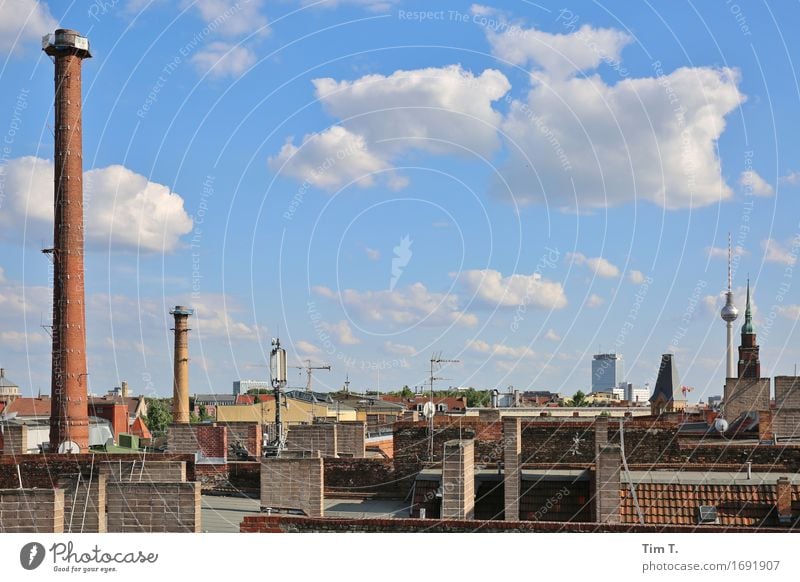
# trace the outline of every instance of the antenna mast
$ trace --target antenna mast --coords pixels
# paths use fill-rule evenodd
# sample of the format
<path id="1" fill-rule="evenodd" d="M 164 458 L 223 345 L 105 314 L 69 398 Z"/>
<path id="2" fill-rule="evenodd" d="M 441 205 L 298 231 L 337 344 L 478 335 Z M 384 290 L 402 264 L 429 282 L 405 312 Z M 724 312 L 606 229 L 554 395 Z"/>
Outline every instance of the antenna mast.
<path id="1" fill-rule="evenodd" d="M 433 419 L 435 414 L 434 394 L 434 381 L 446 378 L 435 376 L 435 371 L 441 368 L 442 364 L 453 363 L 459 363 L 461 360 L 453 359 L 443 359 L 441 352 L 434 352 L 430 359 L 430 374 L 429 378 L 430 388 L 429 402 L 427 407 L 428 411 L 427 417 L 428 423 L 428 460 L 433 462 L 434 456 L 434 423 Z"/>

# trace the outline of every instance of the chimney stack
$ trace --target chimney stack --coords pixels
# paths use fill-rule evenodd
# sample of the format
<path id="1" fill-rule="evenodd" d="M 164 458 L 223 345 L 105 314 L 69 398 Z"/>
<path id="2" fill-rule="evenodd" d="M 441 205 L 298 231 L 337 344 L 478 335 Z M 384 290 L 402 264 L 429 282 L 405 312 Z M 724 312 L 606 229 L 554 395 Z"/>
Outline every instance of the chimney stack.
<path id="1" fill-rule="evenodd" d="M 128 398 L 129 394 L 128 389 L 128 385 L 127 381 L 122 380 L 124 381 L 121 381 L 121 396 L 124 398 Z"/>
<path id="2" fill-rule="evenodd" d="M 174 362 L 173 405 L 173 424 L 189 424 L 189 405 L 188 334 L 189 330 L 188 323 L 188 317 L 193 314 L 193 310 L 183 306 L 177 306 L 169 312 L 174 316 Z"/>
<path id="3" fill-rule="evenodd" d="M 83 59 L 91 57 L 88 40 L 75 31 L 67 29 L 57 29 L 54 34 L 45 35 L 42 44 L 43 51 L 54 59 L 55 71 L 54 232 L 53 248 L 46 251 L 52 253 L 54 269 L 52 347 L 50 444 L 53 451 L 76 452 L 88 450 L 89 442 L 84 287 L 84 239 L 82 173 L 81 68 Z"/>

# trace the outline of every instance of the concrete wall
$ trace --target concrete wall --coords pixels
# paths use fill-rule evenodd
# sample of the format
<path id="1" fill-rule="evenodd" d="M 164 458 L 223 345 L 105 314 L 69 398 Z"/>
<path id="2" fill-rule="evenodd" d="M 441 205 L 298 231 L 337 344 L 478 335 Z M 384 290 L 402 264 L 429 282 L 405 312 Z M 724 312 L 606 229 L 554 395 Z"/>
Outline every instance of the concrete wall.
<path id="1" fill-rule="evenodd" d="M 442 519 L 454 519 L 469 520 L 474 518 L 475 493 L 474 482 L 474 441 L 454 440 L 445 443 L 443 455 L 442 488 L 442 498 L 441 515 Z"/>
<path id="2" fill-rule="evenodd" d="M 201 529 L 201 493 L 200 484 L 196 482 L 187 483 L 107 483 L 107 531 L 113 533 L 123 533 L 188 532 L 199 533 Z"/>
<path id="3" fill-rule="evenodd" d="M 64 533 L 64 491 L 60 489 L 0 489 L 0 533 Z"/>
<path id="4" fill-rule="evenodd" d="M 107 477 L 103 475 L 96 475 L 90 483 L 88 479 L 73 477 L 60 477 L 59 482 L 59 487 L 64 490 L 64 523 L 63 532 L 68 533 L 106 533 L 106 493 Z"/>
<path id="5" fill-rule="evenodd" d="M 337 438 L 337 452 L 339 456 L 358 458 L 364 458 L 366 450 L 365 442 L 366 436 L 366 424 L 360 420 L 353 422 L 340 422 L 336 424 Z"/>
<path id="6" fill-rule="evenodd" d="M 109 482 L 187 482 L 186 462 L 182 461 L 145 461 L 102 461 L 96 464 L 99 474 L 106 476 Z"/>
<path id="7" fill-rule="evenodd" d="M 296 509 L 304 511 L 309 517 L 320 517 L 324 516 L 323 493 L 324 489 L 323 462 L 322 457 L 293 459 L 287 458 L 263 459 L 261 470 L 261 488 L 260 492 L 261 506 L 278 509 Z"/>
<path id="8" fill-rule="evenodd" d="M 288 428 L 286 445 L 288 451 L 303 451 L 313 453 L 319 452 L 323 457 L 336 457 L 337 449 L 337 425 L 333 423 L 316 423 L 318 424 L 298 425 L 294 425 Z"/>
<path id="9" fill-rule="evenodd" d="M 2 440 L 3 444 L 2 454 L 9 455 L 20 455 L 28 453 L 28 427 L 24 425 L 8 424 L 2 424 L 3 438 Z"/>
<path id="10" fill-rule="evenodd" d="M 746 412 L 752 412 L 756 413 L 760 410 L 767 410 L 770 406 L 770 378 L 731 378 L 726 381 L 724 392 L 724 417 L 730 422 Z"/>

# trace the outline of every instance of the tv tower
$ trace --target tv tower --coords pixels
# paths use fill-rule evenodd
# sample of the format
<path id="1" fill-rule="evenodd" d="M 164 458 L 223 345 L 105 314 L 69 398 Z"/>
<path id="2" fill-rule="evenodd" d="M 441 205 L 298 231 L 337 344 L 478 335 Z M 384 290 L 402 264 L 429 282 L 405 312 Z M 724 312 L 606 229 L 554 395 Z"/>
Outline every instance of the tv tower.
<path id="1" fill-rule="evenodd" d="M 733 303 L 732 280 L 732 255 L 731 236 L 729 232 L 728 239 L 728 286 L 726 294 L 726 302 L 720 313 L 721 317 L 726 323 L 727 338 L 726 359 L 726 378 L 731 378 L 735 377 L 736 371 L 734 360 L 733 329 L 733 322 L 738 318 L 739 312 Z"/>

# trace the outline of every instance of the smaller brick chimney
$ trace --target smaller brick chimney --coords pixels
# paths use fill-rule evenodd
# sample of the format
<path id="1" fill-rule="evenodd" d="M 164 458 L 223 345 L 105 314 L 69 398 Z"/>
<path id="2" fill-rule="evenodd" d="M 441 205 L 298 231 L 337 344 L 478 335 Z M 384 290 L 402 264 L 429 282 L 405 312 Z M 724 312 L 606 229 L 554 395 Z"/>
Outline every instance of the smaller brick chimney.
<path id="1" fill-rule="evenodd" d="M 792 496 L 792 487 L 790 481 L 787 477 L 782 477 L 778 479 L 776 489 L 776 506 L 779 522 L 783 524 L 789 524 L 792 520 L 792 510 L 791 506 Z"/>

